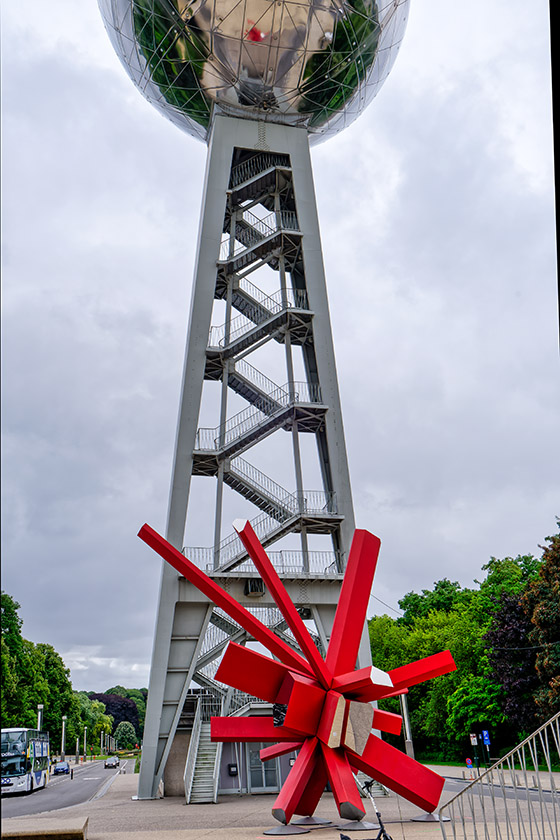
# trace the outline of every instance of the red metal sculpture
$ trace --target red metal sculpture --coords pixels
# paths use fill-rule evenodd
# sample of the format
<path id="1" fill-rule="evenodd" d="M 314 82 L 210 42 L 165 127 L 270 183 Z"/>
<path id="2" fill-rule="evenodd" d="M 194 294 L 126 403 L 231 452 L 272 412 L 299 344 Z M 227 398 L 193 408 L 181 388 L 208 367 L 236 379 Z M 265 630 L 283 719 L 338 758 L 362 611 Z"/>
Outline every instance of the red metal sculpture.
<path id="1" fill-rule="evenodd" d="M 326 657 L 324 661 L 249 522 L 235 523 L 236 531 L 299 645 L 303 656 L 290 647 L 149 526 L 144 524 L 138 535 L 170 564 L 273 654 L 275 660 L 230 641 L 215 676 L 218 681 L 277 705 L 283 719 L 280 724 L 272 717 L 214 717 L 211 722 L 212 740 L 226 742 L 277 742 L 259 752 L 263 762 L 295 750 L 299 753 L 272 809 L 273 816 L 286 825 L 294 815 L 312 816 L 328 781 L 342 818 L 360 821 L 366 813 L 353 775 L 360 770 L 430 813 L 438 806 L 444 779 L 373 734 L 372 729 L 399 734 L 402 721 L 401 716 L 372 708 L 371 701 L 405 693 L 410 686 L 456 669 L 449 650 L 386 672 L 371 667 L 354 670 L 381 541 L 366 530 L 355 530 Z"/>

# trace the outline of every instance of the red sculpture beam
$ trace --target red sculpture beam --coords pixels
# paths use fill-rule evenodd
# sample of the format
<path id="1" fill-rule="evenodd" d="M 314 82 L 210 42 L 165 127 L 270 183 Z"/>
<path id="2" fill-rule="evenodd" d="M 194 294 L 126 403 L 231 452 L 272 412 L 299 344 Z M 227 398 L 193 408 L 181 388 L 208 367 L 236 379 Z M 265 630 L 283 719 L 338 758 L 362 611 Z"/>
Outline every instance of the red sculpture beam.
<path id="1" fill-rule="evenodd" d="M 215 604 L 221 608 L 257 640 L 261 642 L 268 650 L 285 664 L 304 673 L 311 673 L 309 664 L 277 636 L 236 601 L 224 590 L 200 570 L 173 546 L 146 523 L 141 529 L 138 536 Z"/>
<path id="2" fill-rule="evenodd" d="M 380 539 L 365 530 L 355 530 L 337 608 L 326 658 L 326 664 L 333 674 L 339 675 L 355 671 L 359 647 L 363 632 L 368 604 L 380 547 Z"/>
<path id="3" fill-rule="evenodd" d="M 238 520 L 234 524 L 234 528 L 237 532 L 251 559 L 255 565 L 284 618 L 287 622 L 318 680 L 324 688 L 328 689 L 332 681 L 332 675 L 321 656 L 308 631 L 257 537 L 249 521 Z"/>
<path id="4" fill-rule="evenodd" d="M 325 662 L 320 656 L 303 622 L 249 523 L 244 523 L 237 532 L 303 652 L 299 655 L 151 528 L 145 524 L 138 535 L 180 573 L 266 647 L 279 662 L 230 641 L 216 675 L 219 681 L 269 702 L 287 706 L 283 725 L 275 726 L 273 717 L 216 717 L 211 719 L 211 738 L 218 742 L 271 742 L 260 754 L 263 761 L 294 751 L 300 751 L 273 807 L 273 815 L 284 824 L 295 814 L 311 817 L 329 780 L 340 815 L 353 821 L 365 815 L 353 773 L 361 770 L 425 810 L 433 811 L 437 806 L 445 780 L 371 733 L 371 727 L 398 735 L 402 722 L 399 715 L 371 708 L 370 701 L 406 692 L 408 687 L 456 668 L 449 650 L 385 673 L 377 668 L 355 669 L 380 543 L 378 538 L 365 531 L 355 531 Z"/>

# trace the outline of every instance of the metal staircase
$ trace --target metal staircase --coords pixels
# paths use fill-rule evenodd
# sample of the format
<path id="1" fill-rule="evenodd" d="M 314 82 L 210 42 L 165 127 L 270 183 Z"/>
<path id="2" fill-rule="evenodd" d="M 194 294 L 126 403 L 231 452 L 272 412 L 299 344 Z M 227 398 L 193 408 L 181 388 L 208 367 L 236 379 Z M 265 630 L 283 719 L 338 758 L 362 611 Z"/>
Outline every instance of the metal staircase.
<path id="1" fill-rule="evenodd" d="M 222 123 L 218 115 L 209 174 L 220 169 L 219 183 L 208 184 L 202 225 L 189 332 L 167 536 L 178 547 L 185 545 L 184 530 L 191 475 L 215 482 L 214 528 L 204 547 L 183 547 L 186 556 L 230 591 L 288 644 L 298 646 L 266 590 L 254 584 L 258 574 L 238 537 L 223 524 L 224 493 L 235 492 L 256 509 L 250 521 L 301 614 L 306 617 L 319 647 L 328 637 L 354 523 L 318 227 L 313 198 L 306 132 L 267 124 L 266 134 L 277 138 L 268 150 L 231 144 L 231 133 L 219 134 Z M 237 696 L 215 680 L 218 663 L 228 642 L 247 643 L 247 634 L 221 611 L 202 601 L 188 582 L 165 569 L 154 650 L 168 649 L 167 662 L 152 664 L 147 725 L 148 738 L 156 744 L 143 760 L 139 792 L 142 799 L 161 777 L 177 726 L 188 726 L 184 705 L 192 681 L 217 700 L 226 700 L 231 712 L 257 699 Z M 203 725 L 189 747 L 189 801 L 212 801 L 210 786 L 210 765 L 219 759 L 206 753 Z M 283 450 L 276 477 L 267 474 L 259 462 L 260 444 L 275 434 Z M 219 410 L 212 426 L 198 422 L 203 389 L 219 390 Z M 251 121 L 236 121 L 238 139 L 256 128 Z M 311 475 L 321 489 L 308 491 L 306 483 Z M 222 211 L 216 210 L 216 195 L 223 195 Z M 304 437 L 314 439 L 314 450 L 304 443 Z"/>

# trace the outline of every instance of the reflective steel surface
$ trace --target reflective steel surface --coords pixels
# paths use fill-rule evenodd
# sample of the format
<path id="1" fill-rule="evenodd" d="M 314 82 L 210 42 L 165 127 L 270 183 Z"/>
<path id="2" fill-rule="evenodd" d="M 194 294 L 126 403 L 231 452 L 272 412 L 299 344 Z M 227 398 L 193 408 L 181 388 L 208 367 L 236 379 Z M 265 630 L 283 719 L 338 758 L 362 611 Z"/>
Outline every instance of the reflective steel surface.
<path id="1" fill-rule="evenodd" d="M 111 41 L 129 75 L 147 99 L 183 130 L 206 141 L 214 107 L 225 113 L 307 127 L 312 140 L 320 140 L 343 129 L 357 117 L 377 93 L 393 65 L 406 25 L 409 0 L 241 0 L 99 0 L 100 9 Z"/>

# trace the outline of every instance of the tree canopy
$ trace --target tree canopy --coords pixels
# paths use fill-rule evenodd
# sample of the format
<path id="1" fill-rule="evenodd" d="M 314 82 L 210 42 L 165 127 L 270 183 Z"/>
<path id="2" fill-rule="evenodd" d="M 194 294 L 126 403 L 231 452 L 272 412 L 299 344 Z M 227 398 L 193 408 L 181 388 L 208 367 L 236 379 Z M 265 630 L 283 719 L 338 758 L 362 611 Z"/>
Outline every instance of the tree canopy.
<path id="1" fill-rule="evenodd" d="M 541 559 L 526 555 L 500 559 L 493 557 L 481 568 L 485 575 L 470 588 L 445 578 L 435 582 L 432 589 L 406 593 L 398 603 L 404 614 L 395 620 L 387 615 L 376 616 L 368 621 L 373 664 L 384 671 L 449 648 L 457 665 L 457 671 L 410 688 L 407 698 L 416 752 L 425 759 L 462 759 L 471 753 L 470 734 L 489 730 L 493 756 L 510 748 L 560 710 L 560 535 L 546 538 Z M 399 700 L 395 698 L 380 702 L 381 707 L 399 712 Z M 402 739 L 388 738 L 402 747 Z"/>

